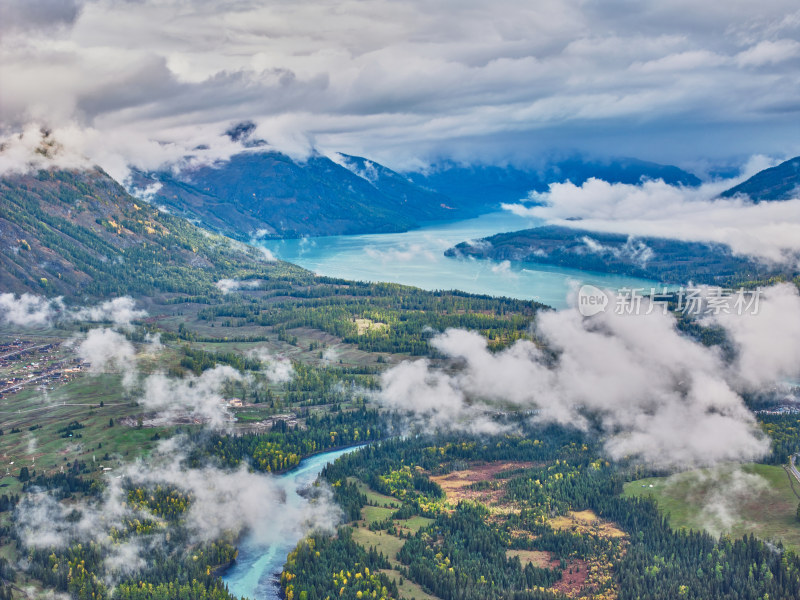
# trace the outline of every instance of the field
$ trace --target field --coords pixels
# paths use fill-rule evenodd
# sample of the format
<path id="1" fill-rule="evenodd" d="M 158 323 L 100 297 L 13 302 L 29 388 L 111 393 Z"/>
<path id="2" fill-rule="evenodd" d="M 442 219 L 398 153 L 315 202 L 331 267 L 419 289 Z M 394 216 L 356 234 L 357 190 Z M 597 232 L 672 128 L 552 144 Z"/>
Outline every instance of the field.
<path id="1" fill-rule="evenodd" d="M 385 531 L 372 531 L 368 529 L 369 524 L 387 519 L 402 505 L 396 498 L 378 493 L 362 481 L 356 478 L 348 478 L 350 482 L 355 483 L 367 497 L 369 503 L 377 506 L 366 505 L 362 509 L 362 517 L 353 529 L 353 539 L 360 545 L 366 549 L 372 547 L 386 555 L 393 568 L 402 566 L 396 556 L 406 541 Z M 403 578 L 393 569 L 385 569 L 381 571 L 398 584 L 401 598 L 417 600 L 437 600 L 437 598 L 425 592 L 418 584 Z M 407 519 L 393 521 L 403 533 L 415 533 L 421 528 L 431 524 L 434 520 L 418 516 Z"/>
<path id="2" fill-rule="evenodd" d="M 758 537 L 776 542 L 780 540 L 787 547 L 800 551 L 800 525 L 796 513 L 800 499 L 796 496 L 786 472 L 782 467 L 756 464 L 744 465 L 741 472 L 726 469 L 693 471 L 665 478 L 650 478 L 625 483 L 624 496 L 650 496 L 657 500 L 662 512 L 669 515 L 671 525 L 677 528 L 706 529 L 715 534 L 730 534 L 738 537 L 752 533 Z"/>
<path id="3" fill-rule="evenodd" d="M 3 400 L 0 415 L 0 427 L 3 431 L 2 440 L 2 458 L 8 475 L 0 483 L 4 493 L 18 493 L 22 483 L 15 477 L 23 466 L 31 471 L 51 473 L 59 471 L 74 460 L 86 463 L 88 468 L 98 473 L 135 459 L 152 446 L 157 438 L 169 433 L 169 428 L 146 428 L 126 427 L 117 423 L 121 417 L 131 416 L 141 412 L 134 404 L 120 400 L 124 396 L 119 376 L 113 375 L 90 376 L 85 374 L 45 395 L 37 390 L 26 390 L 10 398 Z M 66 430 L 71 423 L 80 424 L 79 428 Z"/>
<path id="4" fill-rule="evenodd" d="M 371 504 L 380 507 L 400 508 L 401 504 L 396 498 L 378 493 L 371 489 L 367 484 L 356 478 L 349 478 L 348 481 L 353 482 L 358 486 L 360 492 L 366 495 L 368 504 Z"/>

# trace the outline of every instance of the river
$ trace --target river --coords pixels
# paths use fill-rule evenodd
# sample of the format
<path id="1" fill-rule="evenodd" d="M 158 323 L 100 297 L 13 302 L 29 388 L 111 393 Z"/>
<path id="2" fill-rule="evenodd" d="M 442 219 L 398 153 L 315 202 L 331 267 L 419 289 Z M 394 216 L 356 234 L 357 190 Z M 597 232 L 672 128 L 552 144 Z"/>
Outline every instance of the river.
<path id="1" fill-rule="evenodd" d="M 493 261 L 446 258 L 443 251 L 460 242 L 541 225 L 541 221 L 514 215 L 506 211 L 487 214 L 470 220 L 434 224 L 404 233 L 352 235 L 265 241 L 261 244 L 279 258 L 299 265 L 321 275 L 361 281 L 384 281 L 416 286 L 428 290 L 456 289 L 478 294 L 486 294 L 538 301 L 556 308 L 565 308 L 571 284 L 577 281 L 611 289 L 623 287 L 653 287 L 653 282 L 635 278 L 543 265 L 521 265 L 499 264 Z"/>
<path id="2" fill-rule="evenodd" d="M 278 543 L 267 544 L 257 542 L 253 536 L 245 536 L 238 544 L 239 553 L 236 563 L 228 569 L 222 578 L 227 585 L 231 593 L 238 597 L 245 597 L 255 600 L 276 600 L 280 598 L 278 585 L 279 577 L 288 556 L 300 540 L 300 535 L 295 539 L 285 538 Z M 303 460 L 295 469 L 274 477 L 285 492 L 287 504 L 298 504 L 308 502 L 297 491 L 312 484 L 325 466 L 344 454 L 357 450 L 358 446 L 319 454 Z"/>
<path id="3" fill-rule="evenodd" d="M 451 259 L 442 255 L 446 249 L 462 241 L 481 238 L 497 233 L 529 228 L 542 223 L 502 211 L 463 221 L 431 225 L 405 233 L 338 236 L 268 241 L 261 243 L 279 258 L 299 265 L 321 275 L 364 281 L 385 281 L 417 286 L 423 289 L 459 289 L 467 292 L 539 301 L 557 308 L 566 306 L 567 295 L 573 282 L 589 283 L 605 288 L 632 287 L 651 287 L 651 281 L 542 265 L 504 265 L 489 261 Z M 301 538 L 285 538 L 278 543 L 265 545 L 247 536 L 239 542 L 239 559 L 222 577 L 233 594 L 259 600 L 278 598 L 277 578 L 289 553 Z M 305 460 L 295 469 L 277 478 L 286 493 L 287 503 L 307 502 L 297 491 L 311 484 L 327 464 L 353 448 L 316 455 Z"/>

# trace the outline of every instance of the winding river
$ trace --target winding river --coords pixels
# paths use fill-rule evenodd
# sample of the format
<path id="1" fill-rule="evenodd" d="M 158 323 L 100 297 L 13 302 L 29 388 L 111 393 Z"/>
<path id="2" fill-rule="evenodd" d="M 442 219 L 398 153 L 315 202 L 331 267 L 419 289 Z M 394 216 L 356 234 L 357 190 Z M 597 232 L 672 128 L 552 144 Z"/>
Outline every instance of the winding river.
<path id="1" fill-rule="evenodd" d="M 446 249 L 462 241 L 481 238 L 497 233 L 524 229 L 539 225 L 537 221 L 502 212 L 484 215 L 475 219 L 432 225 L 404 233 L 321 237 L 263 242 L 263 246 L 280 258 L 299 265 L 321 275 L 364 281 L 385 281 L 412 285 L 428 290 L 457 289 L 473 293 L 536 300 L 557 308 L 565 307 L 568 293 L 574 282 L 587 283 L 607 288 L 630 287 L 649 287 L 653 282 L 633 278 L 547 266 L 527 265 L 523 267 L 487 261 L 449 259 L 442 254 Z M 251 536 L 240 541 L 238 560 L 222 578 L 233 594 L 259 600 L 279 598 L 277 582 L 287 556 L 301 538 L 299 532 L 297 537 L 285 537 L 276 543 L 266 544 Z M 354 448 L 320 454 L 306 459 L 295 469 L 278 477 L 290 506 L 301 506 L 306 500 L 296 492 L 313 483 L 325 465 Z"/>
<path id="2" fill-rule="evenodd" d="M 280 599 L 278 583 L 280 575 L 288 555 L 295 547 L 301 538 L 292 539 L 284 538 L 278 543 L 266 544 L 257 542 L 253 536 L 245 536 L 238 545 L 239 553 L 236 563 L 229 568 L 222 578 L 233 595 L 258 600 L 276 600 Z M 286 494 L 286 503 L 296 505 L 307 502 L 298 492 L 312 484 L 325 466 L 344 454 L 358 449 L 358 446 L 314 455 L 304 460 L 295 469 L 275 477 Z"/>

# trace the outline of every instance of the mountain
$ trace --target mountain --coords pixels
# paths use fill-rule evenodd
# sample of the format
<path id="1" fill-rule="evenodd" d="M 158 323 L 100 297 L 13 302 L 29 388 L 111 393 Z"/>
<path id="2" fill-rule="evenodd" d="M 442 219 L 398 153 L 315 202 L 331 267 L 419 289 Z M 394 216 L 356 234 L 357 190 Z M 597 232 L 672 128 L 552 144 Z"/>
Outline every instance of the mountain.
<path id="1" fill-rule="evenodd" d="M 760 171 L 745 181 L 727 190 L 720 195 L 724 197 L 733 197 L 739 195 L 747 196 L 756 203 L 763 201 L 777 201 L 786 200 L 800 196 L 800 157 L 795 157 L 776 166 Z"/>
<path id="2" fill-rule="evenodd" d="M 565 160 L 553 162 L 541 168 L 533 169 L 522 169 L 511 166 L 502 167 L 492 166 L 464 166 L 448 161 L 435 166 L 425 173 L 408 173 L 409 177 L 414 183 L 437 191 L 458 201 L 459 206 L 466 208 L 481 207 L 484 212 L 503 203 L 515 202 L 526 197 L 530 191 L 544 192 L 551 183 L 570 181 L 579 186 L 592 176 L 613 183 L 637 184 L 643 179 L 661 179 L 672 185 L 696 186 L 701 183 L 697 177 L 676 167 L 626 158 L 602 161 L 571 158 Z"/>
<path id="3" fill-rule="evenodd" d="M 407 175 L 403 175 L 375 162 L 362 157 L 340 154 L 342 166 L 368 181 L 380 191 L 400 203 L 410 207 L 427 206 L 433 205 L 451 211 L 461 208 L 458 197 L 451 198 L 434 190 L 416 185 Z M 448 205 L 455 203 L 455 207 Z"/>
<path id="4" fill-rule="evenodd" d="M 543 226 L 536 228 L 496 235 L 477 241 L 461 243 L 445 252 L 447 256 L 457 258 L 466 257 L 554 265 L 585 270 L 634 276 L 666 283 L 695 283 L 722 284 L 760 279 L 784 273 L 770 269 L 759 263 L 733 254 L 728 246 L 717 244 L 690 242 L 661 238 L 635 238 L 625 235 L 602 233 L 556 226 Z"/>
<path id="5" fill-rule="evenodd" d="M 42 170 L 37 173 L 0 178 L 0 277 L 3 292 L 29 292 L 71 298 L 128 294 L 134 295 L 163 293 L 216 294 L 215 282 L 224 277 L 277 277 L 289 274 L 301 276 L 305 271 L 283 262 L 267 262 L 259 251 L 219 236 L 211 235 L 180 218 L 163 212 L 129 195 L 122 186 L 100 169 L 86 171 Z"/>
<path id="6" fill-rule="evenodd" d="M 188 167 L 178 171 L 134 172 L 133 187 L 153 190 L 156 184 L 161 187 L 151 196 L 154 202 L 220 233 L 240 239 L 255 237 L 285 237 L 394 232 L 409 230 L 425 222 L 469 217 L 494 210 L 503 202 L 517 201 L 532 190 L 544 191 L 551 182 L 570 180 L 579 185 L 592 176 L 614 182 L 637 183 L 643 178 L 661 178 L 670 183 L 697 186 L 698 178 L 675 167 L 628 159 L 605 162 L 571 159 L 552 164 L 541 170 L 486 166 L 464 167 L 448 161 L 424 173 L 399 173 L 364 157 L 340 155 L 335 160 L 315 153 L 302 163 L 280 152 L 264 149 L 264 140 L 250 140 L 248 150 L 211 166 Z M 230 132 L 232 139 L 250 135 L 248 128 L 241 127 Z"/>
<path id="7" fill-rule="evenodd" d="M 161 186 L 152 198 L 156 203 L 229 236 L 244 239 L 256 235 L 264 237 L 295 237 L 303 235 L 328 235 L 406 231 L 424 221 L 451 218 L 456 211 L 448 206 L 448 199 L 436 192 L 420 188 L 401 175 L 373 162 L 357 157 L 343 157 L 344 166 L 324 156 L 314 155 L 302 163 L 278 152 L 257 150 L 238 154 L 219 164 L 184 169 L 176 175 L 167 171 L 135 173 L 133 186 L 145 188 L 157 182 Z"/>

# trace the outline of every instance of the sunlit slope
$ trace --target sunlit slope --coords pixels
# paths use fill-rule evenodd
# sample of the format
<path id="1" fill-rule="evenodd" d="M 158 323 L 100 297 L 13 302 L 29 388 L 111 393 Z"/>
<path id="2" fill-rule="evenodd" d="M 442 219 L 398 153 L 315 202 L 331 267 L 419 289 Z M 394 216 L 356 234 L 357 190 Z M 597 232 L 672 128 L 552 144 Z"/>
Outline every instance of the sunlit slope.
<path id="1" fill-rule="evenodd" d="M 88 171 L 40 171 L 36 174 L 0 178 L 0 288 L 4 291 L 73 296 L 149 295 L 165 292 L 201 294 L 214 290 L 214 282 L 222 277 L 277 276 L 304 277 L 306 272 L 287 263 L 269 262 L 257 251 L 219 236 L 213 236 L 185 220 L 160 211 L 148 204 L 132 197 L 115 181 L 100 169 Z"/>

